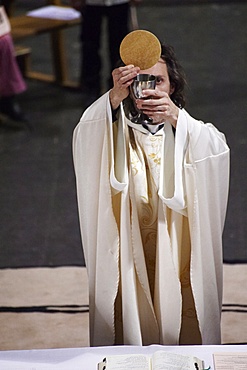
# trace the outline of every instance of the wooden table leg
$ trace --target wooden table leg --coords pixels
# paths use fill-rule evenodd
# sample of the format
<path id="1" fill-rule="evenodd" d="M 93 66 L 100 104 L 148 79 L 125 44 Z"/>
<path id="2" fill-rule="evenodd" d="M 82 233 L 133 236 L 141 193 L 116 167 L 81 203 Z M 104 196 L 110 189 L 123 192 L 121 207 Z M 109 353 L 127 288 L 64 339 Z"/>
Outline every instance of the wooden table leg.
<path id="1" fill-rule="evenodd" d="M 55 30 L 51 32 L 51 46 L 52 50 L 53 66 L 54 70 L 55 80 L 58 84 L 62 84 L 66 82 L 68 80 L 67 75 L 67 68 L 66 57 L 64 49 L 64 42 L 62 32 L 61 30 Z"/>
<path id="2" fill-rule="evenodd" d="M 78 86 L 78 84 L 69 80 L 68 74 L 67 61 L 67 56 L 65 51 L 63 30 L 55 30 L 51 32 L 51 43 L 52 51 L 53 63 L 55 82 L 60 85 L 70 87 L 74 87 Z"/>

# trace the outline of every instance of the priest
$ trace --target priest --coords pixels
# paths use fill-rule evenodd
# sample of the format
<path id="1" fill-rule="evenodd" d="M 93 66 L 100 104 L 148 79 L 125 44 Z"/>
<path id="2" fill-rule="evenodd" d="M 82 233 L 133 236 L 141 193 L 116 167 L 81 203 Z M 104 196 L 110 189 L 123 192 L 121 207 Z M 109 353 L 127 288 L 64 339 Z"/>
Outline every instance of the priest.
<path id="1" fill-rule="evenodd" d="M 172 47 L 163 44 L 158 59 L 150 68 L 142 69 L 140 63 L 123 65 L 113 71 L 113 88 L 102 96 L 85 111 L 73 134 L 73 152 L 82 240 L 89 282 L 90 344 L 94 346 L 109 345 L 137 345 L 220 344 L 220 327 L 222 296 L 222 236 L 227 204 L 229 180 L 229 150 L 224 136 L 212 123 L 205 123 L 192 117 L 185 109 L 184 89 L 185 83 L 184 74 Z M 150 74 L 156 77 L 156 86 L 154 90 L 147 89 L 143 91 L 143 99 L 137 99 L 130 93 L 133 80 L 140 74 Z M 134 117 L 140 111 L 149 118 L 142 123 L 135 123 Z"/>

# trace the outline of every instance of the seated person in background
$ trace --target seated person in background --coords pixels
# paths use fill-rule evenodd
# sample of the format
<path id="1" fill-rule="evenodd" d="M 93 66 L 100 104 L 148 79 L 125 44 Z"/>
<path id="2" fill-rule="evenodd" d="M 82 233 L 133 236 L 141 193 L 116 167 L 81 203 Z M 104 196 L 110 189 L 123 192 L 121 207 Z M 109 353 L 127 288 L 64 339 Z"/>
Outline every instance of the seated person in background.
<path id="1" fill-rule="evenodd" d="M 92 346 L 121 344 L 134 345 L 220 344 L 220 325 L 222 298 L 222 236 L 227 204 L 229 180 L 229 151 L 224 135 L 211 124 L 194 119 L 185 109 L 184 90 L 185 80 L 180 66 L 170 45 L 162 45 L 160 59 L 154 66 L 142 71 L 138 66 L 130 65 L 121 66 L 113 71 L 113 88 L 102 96 L 85 111 L 74 132 L 73 141 L 73 152 L 77 186 L 78 203 L 82 238 L 89 283 L 90 315 L 90 342 Z M 156 90 L 144 90 L 145 100 L 131 98 L 129 87 L 139 73 L 156 75 Z M 129 108 L 129 99 L 134 99 L 134 104 L 154 121 L 148 125 L 132 123 Z"/>
<path id="2" fill-rule="evenodd" d="M 0 113 L 4 114 L 13 119 L 18 121 L 25 120 L 25 118 L 21 110 L 19 105 L 16 100 L 16 95 L 21 93 L 26 90 L 26 85 L 24 81 L 19 68 L 16 60 L 13 42 L 10 32 L 6 34 L 0 35 Z M 0 1 L 0 9 L 3 8 L 1 5 L 1 0 Z"/>

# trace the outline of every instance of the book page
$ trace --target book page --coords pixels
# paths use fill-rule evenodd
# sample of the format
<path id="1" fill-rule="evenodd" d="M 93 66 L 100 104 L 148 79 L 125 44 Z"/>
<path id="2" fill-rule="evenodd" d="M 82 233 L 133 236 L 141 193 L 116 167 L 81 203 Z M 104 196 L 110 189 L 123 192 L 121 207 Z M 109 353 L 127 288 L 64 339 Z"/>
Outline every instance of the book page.
<path id="1" fill-rule="evenodd" d="M 138 354 L 132 354 L 128 355 L 122 355 L 110 356 L 106 358 L 106 363 L 105 361 L 106 369 L 107 370 L 127 370 L 125 369 L 132 370 L 151 370 L 150 363 L 150 357 L 144 355 Z"/>
<path id="2" fill-rule="evenodd" d="M 232 370 L 246 370 L 247 368 L 247 352 L 231 352 L 226 353 L 223 352 L 219 353 L 213 353 L 215 370 L 227 370 L 225 369 Z"/>
<path id="3" fill-rule="evenodd" d="M 154 353 L 153 358 L 153 370 L 168 370 L 166 369 L 173 370 L 193 370 L 197 369 L 199 370 L 203 369 L 203 363 L 204 362 L 199 359 L 192 356 L 188 356 L 169 352 L 170 353 L 163 351 L 158 351 Z"/>

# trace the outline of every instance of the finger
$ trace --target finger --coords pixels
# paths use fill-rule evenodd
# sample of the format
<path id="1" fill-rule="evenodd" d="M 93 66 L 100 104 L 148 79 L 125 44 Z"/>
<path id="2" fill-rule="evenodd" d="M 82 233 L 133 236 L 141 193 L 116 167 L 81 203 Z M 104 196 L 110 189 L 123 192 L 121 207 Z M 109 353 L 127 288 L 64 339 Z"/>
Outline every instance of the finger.
<path id="1" fill-rule="evenodd" d="M 149 97 L 151 98 L 144 99 L 140 99 L 136 100 L 136 104 L 139 109 L 147 109 L 164 111 L 168 109 L 169 104 L 166 99 L 162 98 L 157 98 Z"/>
<path id="2" fill-rule="evenodd" d="M 128 71 L 129 70 L 134 69 L 138 72 L 137 73 L 141 70 L 140 69 L 139 67 L 136 67 L 132 64 L 128 65 L 126 65 L 118 68 L 120 72 Z"/>
<path id="3" fill-rule="evenodd" d="M 118 75 L 117 77 L 117 81 L 119 84 L 126 85 L 127 83 L 128 87 L 132 83 L 134 78 L 136 77 L 138 73 L 137 74 L 136 70 L 132 70 L 130 71 L 125 71 Z"/>
<path id="4" fill-rule="evenodd" d="M 121 67 L 119 68 L 117 73 L 119 73 L 115 75 L 119 78 L 117 79 L 120 80 L 124 82 L 129 81 L 127 80 L 132 79 L 137 76 L 138 72 L 139 72 L 139 68 L 135 67 L 132 65 L 127 65 L 129 66 Z"/>
<path id="5" fill-rule="evenodd" d="M 175 108 L 169 104 L 163 104 L 161 105 L 157 105 L 153 106 L 149 105 L 143 105 L 141 108 L 137 107 L 140 109 L 144 112 L 148 112 L 156 114 L 156 113 L 161 114 L 163 114 L 168 117 L 172 115 L 174 116 L 178 116 L 179 110 L 179 108 L 175 106 Z"/>
<path id="6" fill-rule="evenodd" d="M 113 76 L 125 76 L 134 71 L 136 71 L 137 74 L 138 72 L 138 68 L 136 68 L 132 65 L 127 65 L 129 66 L 120 67 L 113 70 L 112 73 Z"/>
<path id="7" fill-rule="evenodd" d="M 141 91 L 143 92 L 142 93 L 144 97 L 148 97 L 151 96 L 155 99 L 156 98 L 163 98 L 161 97 L 169 98 L 169 96 L 166 92 L 158 90 L 159 89 L 145 89 Z"/>
<path id="8" fill-rule="evenodd" d="M 168 115 L 170 111 L 170 106 L 168 104 L 164 105 L 154 105 L 148 104 L 150 105 L 144 104 L 143 104 L 141 108 L 138 106 L 139 110 L 140 108 L 143 112 L 147 114 L 147 112 L 151 114 L 163 114 Z"/>

